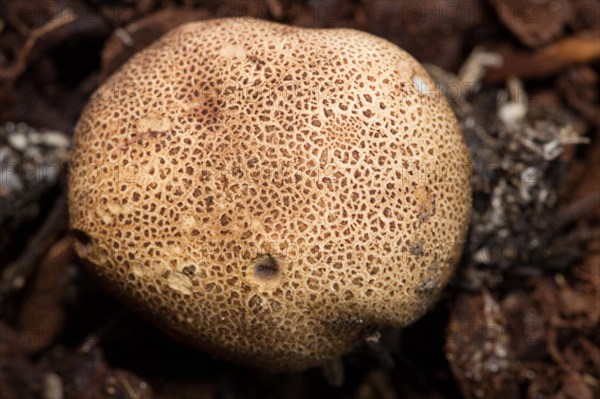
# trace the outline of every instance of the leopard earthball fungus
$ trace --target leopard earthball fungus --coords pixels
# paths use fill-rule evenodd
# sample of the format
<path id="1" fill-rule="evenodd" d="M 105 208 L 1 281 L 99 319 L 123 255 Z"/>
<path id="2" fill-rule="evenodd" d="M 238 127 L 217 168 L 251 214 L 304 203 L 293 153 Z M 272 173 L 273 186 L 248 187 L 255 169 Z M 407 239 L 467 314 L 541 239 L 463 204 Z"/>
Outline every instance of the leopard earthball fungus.
<path id="1" fill-rule="evenodd" d="M 356 340 L 378 328 L 406 326 L 424 313 L 447 281 L 459 257 L 470 208 L 469 157 L 455 116 L 422 66 L 394 43 L 351 29 L 305 29 L 248 19 L 222 19 L 181 25 L 132 58 L 97 90 L 76 126 L 69 195 L 70 221 L 76 240 L 76 250 L 92 274 L 119 297 L 169 333 L 216 356 L 247 365 L 272 370 L 298 370 L 319 364 L 348 350 Z"/>

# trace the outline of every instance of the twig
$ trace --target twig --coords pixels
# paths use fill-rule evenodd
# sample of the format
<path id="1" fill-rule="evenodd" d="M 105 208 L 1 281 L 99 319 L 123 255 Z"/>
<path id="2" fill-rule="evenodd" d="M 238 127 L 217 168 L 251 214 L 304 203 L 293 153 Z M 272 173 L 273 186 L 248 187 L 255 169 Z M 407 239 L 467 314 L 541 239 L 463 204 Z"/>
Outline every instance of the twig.
<path id="1" fill-rule="evenodd" d="M 554 223 L 554 230 L 557 231 L 573 222 L 578 220 L 600 205 L 600 192 L 593 192 L 578 200 L 559 211 Z"/>
<path id="2" fill-rule="evenodd" d="M 31 34 L 27 39 L 25 43 L 19 52 L 14 63 L 7 68 L 0 69 L 0 80 L 16 80 L 26 68 L 27 58 L 38 40 L 39 39 L 48 33 L 75 20 L 70 9 L 65 9 L 58 17 L 54 18 L 42 26 L 33 30 Z"/>
<path id="3" fill-rule="evenodd" d="M 67 229 L 67 202 L 66 193 L 63 193 L 55 202 L 46 219 L 40 228 L 33 236 L 28 243 L 25 250 L 19 259 L 7 266 L 3 273 L 0 283 L 0 310 L 5 302 L 10 295 L 24 286 L 27 280 L 34 270 L 41 258 L 51 247 L 56 241 L 60 234 Z"/>
<path id="4" fill-rule="evenodd" d="M 489 70 L 484 80 L 485 83 L 492 84 L 503 82 L 510 77 L 527 78 L 545 77 L 557 72 L 571 65 L 587 63 L 600 58 L 600 31 L 587 31 L 577 35 L 563 39 L 534 53 L 509 50 L 500 51 L 504 61 L 500 68 Z"/>

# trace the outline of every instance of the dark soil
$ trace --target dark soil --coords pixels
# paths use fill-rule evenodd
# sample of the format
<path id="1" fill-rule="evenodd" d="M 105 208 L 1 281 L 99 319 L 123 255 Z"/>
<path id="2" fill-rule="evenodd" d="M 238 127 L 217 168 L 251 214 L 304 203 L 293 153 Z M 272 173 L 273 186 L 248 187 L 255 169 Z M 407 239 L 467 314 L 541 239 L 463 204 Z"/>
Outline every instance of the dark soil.
<path id="1" fill-rule="evenodd" d="M 382 398 L 600 398 L 600 1 L 594 0 L 370 0 L 110 0 L 0 1 L 0 399 L 121 398 Z M 80 112 L 97 86 L 127 59 L 173 27 L 192 20 L 247 15 L 305 27 L 353 27 L 394 41 L 425 64 L 460 119 L 473 159 L 474 202 L 471 229 L 457 274 L 432 310 L 417 323 L 401 331 L 387 331 L 358 344 L 351 353 L 324 366 L 295 374 L 271 375 L 221 362 L 173 341 L 104 293 L 82 272 L 72 251 L 67 221 L 65 192 L 70 138 Z"/>

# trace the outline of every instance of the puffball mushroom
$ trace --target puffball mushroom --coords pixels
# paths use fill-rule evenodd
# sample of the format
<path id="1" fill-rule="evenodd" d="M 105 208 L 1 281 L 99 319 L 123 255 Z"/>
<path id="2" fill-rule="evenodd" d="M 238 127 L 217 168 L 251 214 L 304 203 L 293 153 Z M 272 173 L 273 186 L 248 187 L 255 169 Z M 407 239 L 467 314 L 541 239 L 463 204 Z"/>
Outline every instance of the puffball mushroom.
<path id="1" fill-rule="evenodd" d="M 84 110 L 75 130 L 69 196 L 71 225 L 76 239 L 75 249 L 93 275 L 120 298 L 169 333 L 216 356 L 255 367 L 277 371 L 302 370 L 348 351 L 356 340 L 377 328 L 406 326 L 424 313 L 448 280 L 459 257 L 470 208 L 469 157 L 453 112 L 435 89 L 434 83 L 419 63 L 391 42 L 351 29 L 305 29 L 250 19 L 221 19 L 181 25 L 132 58 L 102 85 Z"/>

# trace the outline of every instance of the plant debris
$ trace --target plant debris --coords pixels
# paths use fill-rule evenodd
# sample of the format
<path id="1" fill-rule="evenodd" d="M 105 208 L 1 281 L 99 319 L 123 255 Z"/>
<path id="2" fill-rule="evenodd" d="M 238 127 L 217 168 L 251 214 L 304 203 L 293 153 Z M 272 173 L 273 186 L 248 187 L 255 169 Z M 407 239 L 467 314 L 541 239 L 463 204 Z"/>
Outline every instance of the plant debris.
<path id="1" fill-rule="evenodd" d="M 583 0 L 513 1 L 509 0 L 473 1 L 339 0 L 323 2 L 310 0 L 111 1 L 77 0 L 52 2 L 10 1 L 0 5 L 0 399 L 175 398 L 337 397 L 366 399 L 387 398 L 596 398 L 600 396 L 600 249 L 600 86 L 600 2 Z M 306 27 L 349 27 L 368 31 L 395 42 L 429 65 L 428 69 L 459 118 L 472 155 L 474 196 L 471 227 L 458 273 L 433 310 L 408 329 L 372 334 L 352 352 L 323 369 L 273 376 L 221 362 L 180 344 L 159 332 L 102 292 L 79 268 L 68 247 L 65 189 L 71 132 L 84 105 L 101 82 L 132 55 L 171 28 L 193 19 L 248 15 Z"/>

